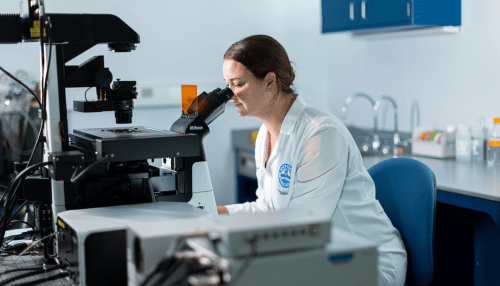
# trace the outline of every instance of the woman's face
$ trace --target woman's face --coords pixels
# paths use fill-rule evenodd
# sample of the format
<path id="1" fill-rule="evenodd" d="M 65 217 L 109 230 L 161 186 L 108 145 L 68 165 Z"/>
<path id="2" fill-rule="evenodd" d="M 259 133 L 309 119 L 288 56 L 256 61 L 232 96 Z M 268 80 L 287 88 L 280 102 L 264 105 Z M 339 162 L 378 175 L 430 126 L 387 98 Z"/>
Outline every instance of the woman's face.
<path id="1" fill-rule="evenodd" d="M 270 104 L 271 97 L 271 93 L 273 86 L 272 73 L 268 74 L 264 80 L 260 80 L 255 77 L 249 69 L 239 62 L 229 59 L 226 60 L 224 60 L 223 71 L 224 79 L 234 94 L 231 100 L 234 104 L 239 116 L 245 116 L 258 117 L 266 112 L 267 108 Z M 271 91 L 267 90 L 271 87 Z"/>

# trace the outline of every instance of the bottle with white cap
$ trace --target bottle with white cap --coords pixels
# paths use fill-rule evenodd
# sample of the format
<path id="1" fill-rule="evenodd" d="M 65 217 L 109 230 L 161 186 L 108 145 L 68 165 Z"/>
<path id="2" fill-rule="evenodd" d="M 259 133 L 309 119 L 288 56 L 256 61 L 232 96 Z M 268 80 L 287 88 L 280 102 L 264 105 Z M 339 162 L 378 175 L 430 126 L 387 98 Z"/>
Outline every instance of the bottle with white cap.
<path id="1" fill-rule="evenodd" d="M 500 166 L 500 117 L 496 117 L 498 118 L 494 118 L 494 125 L 489 135 L 488 141 L 488 145 L 487 156 L 488 165 L 493 166 Z"/>
<path id="2" fill-rule="evenodd" d="M 471 135 L 469 127 L 465 125 L 464 125 L 459 124 L 456 133 L 456 140 L 455 157 L 457 161 L 466 162 L 472 161 L 471 160 Z"/>

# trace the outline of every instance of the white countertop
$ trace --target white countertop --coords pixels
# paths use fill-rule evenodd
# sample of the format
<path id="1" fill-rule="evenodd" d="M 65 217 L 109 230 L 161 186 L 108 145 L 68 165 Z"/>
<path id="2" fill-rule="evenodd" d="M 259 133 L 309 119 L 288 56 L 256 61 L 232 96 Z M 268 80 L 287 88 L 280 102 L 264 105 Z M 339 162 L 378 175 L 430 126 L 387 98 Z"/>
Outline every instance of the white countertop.
<path id="1" fill-rule="evenodd" d="M 500 202 L 500 167 L 495 167 L 487 166 L 487 162 L 460 162 L 449 159 L 438 159 L 415 156 L 403 156 L 401 157 L 415 159 L 427 165 L 434 173 L 436 177 L 437 189 L 441 190 L 474 197 Z M 368 156 L 363 158 L 364 165 L 367 169 L 379 162 L 392 158 L 392 156 Z"/>

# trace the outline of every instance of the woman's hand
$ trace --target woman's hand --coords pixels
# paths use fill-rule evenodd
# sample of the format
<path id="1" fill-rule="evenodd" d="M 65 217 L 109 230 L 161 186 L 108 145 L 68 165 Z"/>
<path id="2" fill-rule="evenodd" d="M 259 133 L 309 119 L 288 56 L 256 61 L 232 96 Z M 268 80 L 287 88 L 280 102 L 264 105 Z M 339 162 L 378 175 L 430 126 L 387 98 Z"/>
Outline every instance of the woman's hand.
<path id="1" fill-rule="evenodd" d="M 219 215 L 222 214 L 228 214 L 228 209 L 224 206 L 217 206 L 217 210 Z"/>

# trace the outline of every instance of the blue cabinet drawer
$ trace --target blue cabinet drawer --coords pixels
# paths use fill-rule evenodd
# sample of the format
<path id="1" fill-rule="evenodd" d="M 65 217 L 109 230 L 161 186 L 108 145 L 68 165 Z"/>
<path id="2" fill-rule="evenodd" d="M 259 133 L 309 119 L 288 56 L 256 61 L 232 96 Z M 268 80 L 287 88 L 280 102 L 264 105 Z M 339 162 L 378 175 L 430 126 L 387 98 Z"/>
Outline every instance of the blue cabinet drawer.
<path id="1" fill-rule="evenodd" d="M 457 26 L 461 25 L 461 0 L 442 0 L 438 1 L 432 0 L 322 0 L 322 33 L 349 31 L 367 29 L 395 27 L 434 26 Z"/>

